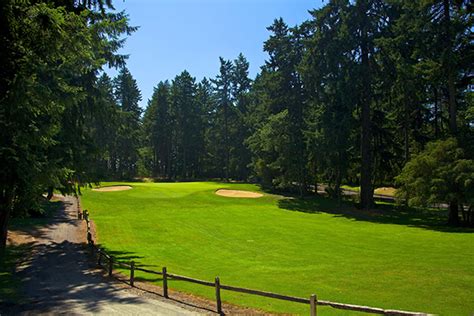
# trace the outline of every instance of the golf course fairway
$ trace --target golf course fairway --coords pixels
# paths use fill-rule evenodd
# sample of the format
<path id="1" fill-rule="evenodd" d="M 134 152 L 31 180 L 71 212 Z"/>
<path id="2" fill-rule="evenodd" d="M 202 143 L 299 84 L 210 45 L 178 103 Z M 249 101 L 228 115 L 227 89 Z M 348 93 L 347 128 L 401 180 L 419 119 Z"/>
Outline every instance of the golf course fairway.
<path id="1" fill-rule="evenodd" d="M 396 210 L 376 211 L 364 214 L 348 204 L 341 204 L 323 197 L 299 199 L 267 194 L 258 198 L 235 198 L 216 195 L 216 190 L 223 189 L 262 192 L 256 185 L 209 182 L 191 182 L 187 183 L 101 183 L 102 186 L 131 185 L 131 190 L 105 192 L 85 190 L 81 198 L 82 207 L 89 210 L 90 216 L 97 226 L 99 244 L 119 260 L 126 262 L 133 260 L 139 265 L 158 271 L 164 266 L 172 273 L 210 281 L 219 276 L 222 284 L 237 286 L 308 298 L 313 293 L 323 300 L 385 308 L 434 313 L 442 315 L 468 315 L 474 312 L 474 230 L 462 229 L 451 230 L 441 224 L 444 218 L 433 213 Z M 309 306 L 232 292 L 222 291 L 222 301 L 275 312 L 309 314 Z M 210 298 L 214 298 L 214 289 L 180 281 L 169 281 L 170 288 Z M 326 306 L 317 309 L 321 315 L 347 315 L 348 311 L 339 311 Z M 156 276 L 137 273 L 137 277 L 161 284 Z"/>

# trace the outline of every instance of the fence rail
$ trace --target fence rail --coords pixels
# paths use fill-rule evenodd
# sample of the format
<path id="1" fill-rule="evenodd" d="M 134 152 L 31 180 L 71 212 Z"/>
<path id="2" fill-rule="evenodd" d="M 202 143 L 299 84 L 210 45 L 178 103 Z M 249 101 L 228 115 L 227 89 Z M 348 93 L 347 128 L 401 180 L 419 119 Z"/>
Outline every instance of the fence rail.
<path id="1" fill-rule="evenodd" d="M 322 300 L 318 300 L 316 295 L 312 294 L 309 298 L 304 298 L 257 290 L 221 284 L 219 277 L 216 277 L 214 282 L 202 280 L 176 274 L 168 273 L 166 267 L 162 267 L 162 271 L 156 271 L 139 267 L 136 266 L 134 261 L 127 263 L 117 261 L 109 254 L 104 250 L 95 245 L 91 232 L 89 214 L 87 210 L 81 211 L 78 207 L 78 218 L 86 220 L 87 230 L 87 241 L 92 250 L 97 256 L 97 263 L 101 268 L 106 268 L 109 276 L 112 276 L 114 265 L 131 270 L 130 271 L 129 285 L 134 286 L 135 276 L 135 271 L 139 271 L 162 276 L 163 288 L 163 296 L 168 298 L 168 279 L 178 280 L 215 288 L 216 304 L 216 309 L 218 314 L 223 314 L 221 295 L 222 290 L 242 293 L 276 299 L 310 305 L 310 316 L 317 316 L 317 306 L 328 306 L 338 309 L 385 315 L 398 316 L 423 316 L 431 315 L 426 313 L 395 310 L 390 310 L 366 306 L 340 303 Z"/>

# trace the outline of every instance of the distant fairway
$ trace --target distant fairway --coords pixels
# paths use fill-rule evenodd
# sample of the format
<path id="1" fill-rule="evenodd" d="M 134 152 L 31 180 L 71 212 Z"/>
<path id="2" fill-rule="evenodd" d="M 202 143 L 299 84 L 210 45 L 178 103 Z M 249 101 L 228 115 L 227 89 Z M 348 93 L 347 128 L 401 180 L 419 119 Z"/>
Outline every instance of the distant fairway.
<path id="1" fill-rule="evenodd" d="M 376 213 L 361 215 L 349 206 L 337 206 L 335 202 L 324 198 L 298 200 L 268 195 L 258 198 L 232 198 L 215 195 L 215 190 L 222 188 L 238 190 L 259 191 L 258 187 L 253 185 L 206 182 L 192 183 L 119 183 L 133 186 L 132 190 L 112 192 L 85 191 L 82 200 L 83 207 L 88 209 L 98 228 L 99 242 L 120 259 L 125 261 L 134 260 L 140 264 L 158 270 L 165 265 L 170 272 L 208 280 L 220 275 L 221 283 L 304 297 L 316 292 L 320 299 L 378 307 L 428 312 L 446 315 L 469 315 L 474 312 L 474 230 L 445 231 L 436 227 L 438 219 L 434 214 L 403 214 L 387 210 L 383 217 Z M 307 314 L 310 309 L 305 305 L 222 291 L 223 301 L 260 308 L 271 311 Z M 214 289 L 172 280 L 169 287 L 213 298 Z M 347 315 L 347 311 L 339 311 L 329 308 L 319 308 L 322 315 Z M 138 274 L 152 281 L 160 282 L 154 276 Z M 428 227 L 420 227 L 426 222 L 430 223 Z M 117 183 L 101 183 L 105 186 Z"/>

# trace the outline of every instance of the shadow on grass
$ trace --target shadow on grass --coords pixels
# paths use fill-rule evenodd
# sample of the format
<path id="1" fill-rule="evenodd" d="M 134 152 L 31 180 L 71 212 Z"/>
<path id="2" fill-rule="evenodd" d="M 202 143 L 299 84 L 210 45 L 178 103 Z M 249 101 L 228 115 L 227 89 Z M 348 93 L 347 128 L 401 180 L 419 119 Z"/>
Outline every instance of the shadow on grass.
<path id="1" fill-rule="evenodd" d="M 11 292 L 15 295 L 21 295 L 18 299 L 8 304 L 0 304 L 1 313 L 16 315 L 21 314 L 31 315 L 36 314 L 69 314 L 86 313 L 97 314 L 113 306 L 123 306 L 130 305 L 129 311 L 140 305 L 148 303 L 141 298 L 123 294 L 122 290 L 104 281 L 103 275 L 95 270 L 95 264 L 90 257 L 90 249 L 83 241 L 73 237 L 69 240 L 62 240 L 56 236 L 56 230 L 66 236 L 68 230 L 73 231 L 82 224 L 82 220 L 77 220 L 73 204 L 73 200 L 61 202 L 53 202 L 50 211 L 46 212 L 45 217 L 16 219 L 13 226 L 15 230 L 27 233 L 36 238 L 36 242 L 29 246 L 20 263 L 16 259 L 16 248 L 9 247 L 9 254 L 2 262 L 0 277 L 0 297 L 3 297 L 3 292 Z M 6 269 L 8 273 L 14 270 L 14 282 L 10 283 L 12 279 L 10 274 L 1 274 Z M 139 257 L 129 253 L 123 253 L 122 256 Z"/>
<path id="2" fill-rule="evenodd" d="M 101 312 L 107 306 L 111 304 L 144 304 L 143 300 L 138 297 L 131 297 L 122 295 L 121 290 L 104 281 L 103 277 L 92 270 L 94 265 L 88 260 L 86 244 L 64 241 L 59 243 L 54 242 L 35 246 L 35 253 L 25 267 L 17 274 L 22 284 L 22 289 L 25 299 L 16 308 L 11 310 L 13 314 L 21 313 L 32 314 L 40 313 L 53 314 L 59 312 L 66 314 L 77 314 L 76 307 L 93 314 Z"/>
<path id="3" fill-rule="evenodd" d="M 113 257 L 113 261 L 129 265 L 133 260 L 135 263 L 135 267 L 140 268 L 144 268 L 158 272 L 161 272 L 162 268 L 158 263 L 148 264 L 141 263 L 141 259 L 146 258 L 143 256 L 141 256 L 131 251 L 123 251 L 111 250 L 99 244 L 97 246 L 104 251 L 109 255 Z M 125 269 L 124 266 L 120 268 Z"/>
<path id="4" fill-rule="evenodd" d="M 345 201 L 339 201 L 326 197 L 319 196 L 299 198 L 295 197 L 278 201 L 278 206 L 282 209 L 314 214 L 321 213 L 331 214 L 337 217 L 342 217 L 358 221 L 364 221 L 385 224 L 394 224 L 420 228 L 443 232 L 460 233 L 474 233 L 474 228 L 458 227 L 454 227 L 446 225 L 447 219 L 447 211 L 441 210 L 414 208 L 389 204 L 379 204 L 373 209 L 369 211 L 358 209 L 351 202 Z"/>
<path id="5" fill-rule="evenodd" d="M 16 217 L 12 218 L 10 222 L 9 229 L 14 230 L 24 231 L 24 232 L 33 230 L 42 227 L 64 220 L 67 218 L 66 214 L 60 211 L 69 205 L 69 202 L 59 201 L 61 200 L 49 201 L 45 200 L 42 204 L 43 213 L 41 214 L 37 213 L 29 216 L 20 217 Z"/>
<path id="6" fill-rule="evenodd" d="M 139 262 L 139 260 L 144 258 L 144 256 L 140 256 L 135 253 L 136 252 L 126 251 L 119 251 L 111 250 L 99 244 L 98 247 L 104 250 L 107 254 L 111 255 L 114 259 L 120 262 L 128 264 L 132 261 Z"/>
<path id="7" fill-rule="evenodd" d="M 21 288 L 23 281 L 17 274 L 18 267 L 25 263 L 28 259 L 33 248 L 34 249 L 35 243 L 30 241 L 20 241 L 20 244 L 14 243 L 8 244 L 4 253 L 0 253 L 0 310 L 6 310 L 19 304 L 23 299 Z M 9 227 L 9 231 L 15 231 L 23 233 L 27 236 L 43 237 L 41 229 L 65 219 L 65 215 L 60 211 L 65 209 L 66 204 L 62 201 L 49 201 L 45 200 L 41 205 L 44 212 L 40 214 L 35 214 L 30 216 L 18 217 L 11 219 Z"/>
<path id="8" fill-rule="evenodd" d="M 20 294 L 21 280 L 16 274 L 16 268 L 24 259 L 32 246 L 32 242 L 27 244 L 17 245 L 8 245 L 3 253 L 0 254 L 0 310 L 1 310 L 19 303 L 22 297 Z"/>

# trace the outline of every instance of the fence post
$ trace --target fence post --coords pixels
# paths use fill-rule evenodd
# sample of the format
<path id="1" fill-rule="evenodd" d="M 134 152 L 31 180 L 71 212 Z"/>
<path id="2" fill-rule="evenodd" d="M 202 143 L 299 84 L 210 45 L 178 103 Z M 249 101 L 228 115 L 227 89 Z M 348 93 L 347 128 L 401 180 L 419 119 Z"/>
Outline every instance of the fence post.
<path id="1" fill-rule="evenodd" d="M 98 266 L 101 266 L 101 261 L 102 253 L 100 248 L 98 248 L 98 263 L 97 261 Z"/>
<path id="2" fill-rule="evenodd" d="M 113 259 L 110 255 L 109 259 L 108 274 L 110 278 L 112 276 L 113 268 Z"/>
<path id="3" fill-rule="evenodd" d="M 87 236 L 88 244 L 92 245 L 93 243 L 92 238 L 92 236 L 89 230 L 87 233 Z"/>
<path id="4" fill-rule="evenodd" d="M 131 261 L 130 266 L 130 284 L 133 288 L 134 284 L 134 276 L 135 262 L 133 261 Z"/>
<path id="5" fill-rule="evenodd" d="M 217 313 L 220 315 L 222 315 L 222 306 L 220 288 L 220 282 L 219 277 L 216 277 L 215 280 L 216 301 L 217 307 Z"/>
<path id="6" fill-rule="evenodd" d="M 314 294 L 313 293 L 310 297 L 310 310 L 311 308 L 310 315 L 313 316 L 317 316 L 317 296 Z"/>
<path id="7" fill-rule="evenodd" d="M 162 268 L 163 286 L 163 296 L 166 298 L 168 298 L 168 292 L 167 275 L 167 271 L 166 267 L 164 267 Z"/>

